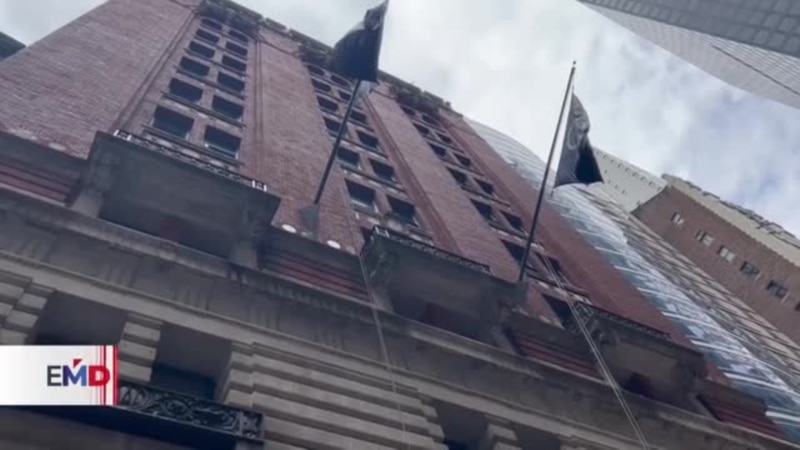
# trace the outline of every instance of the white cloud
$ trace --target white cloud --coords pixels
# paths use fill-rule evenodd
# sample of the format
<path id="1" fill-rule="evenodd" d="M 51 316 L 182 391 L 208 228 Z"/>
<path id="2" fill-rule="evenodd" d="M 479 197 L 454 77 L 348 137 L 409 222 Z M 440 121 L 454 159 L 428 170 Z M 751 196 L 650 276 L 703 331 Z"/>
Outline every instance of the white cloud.
<path id="1" fill-rule="evenodd" d="M 571 60 L 578 60 L 576 88 L 592 118 L 594 144 L 657 174 L 667 171 L 686 178 L 711 191 L 749 207 L 792 230 L 800 233 L 800 211 L 793 207 L 800 194 L 800 154 L 795 143 L 800 142 L 800 112 L 737 91 L 637 37 L 575 1 L 555 0 L 392 0 L 381 68 L 451 101 L 454 108 L 515 137 L 542 156 L 548 150 Z M 378 0 L 325 1 L 319 0 L 241 0 L 243 4 L 290 27 L 331 44 L 359 19 L 364 10 Z M 0 0 L 0 29 L 26 42 L 34 40 L 100 2 L 96 0 L 35 0 L 27 2 Z"/>

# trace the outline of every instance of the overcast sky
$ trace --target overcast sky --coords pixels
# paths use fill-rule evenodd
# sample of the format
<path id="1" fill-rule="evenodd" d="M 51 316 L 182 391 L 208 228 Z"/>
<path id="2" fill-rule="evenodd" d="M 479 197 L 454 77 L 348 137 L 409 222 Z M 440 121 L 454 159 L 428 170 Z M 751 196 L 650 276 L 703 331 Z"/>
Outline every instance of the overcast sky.
<path id="1" fill-rule="evenodd" d="M 382 69 L 451 101 L 456 110 L 513 136 L 543 157 L 548 149 L 571 61 L 578 60 L 576 88 L 593 122 L 591 138 L 595 145 L 658 175 L 665 172 L 684 177 L 724 198 L 738 202 L 800 235 L 800 149 L 800 112 L 734 89 L 631 33 L 574 0 L 393 0 L 390 8 L 381 63 Z M 239 2 L 294 29 L 331 44 L 360 19 L 364 10 L 378 0 L 243 0 Z M 103 1 L 99 0 L 0 0 L 0 30 L 28 44 Z"/>

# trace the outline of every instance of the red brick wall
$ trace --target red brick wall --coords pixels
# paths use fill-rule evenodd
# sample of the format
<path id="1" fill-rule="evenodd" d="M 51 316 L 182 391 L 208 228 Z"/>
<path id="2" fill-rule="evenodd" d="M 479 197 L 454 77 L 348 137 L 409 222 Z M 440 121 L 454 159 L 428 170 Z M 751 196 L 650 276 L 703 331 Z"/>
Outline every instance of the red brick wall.
<path id="1" fill-rule="evenodd" d="M 0 63 L 0 129 L 80 157 L 85 157 L 97 130 L 109 131 L 143 85 L 176 35 L 192 14 L 189 7 L 162 0 L 111 0 Z M 182 2 L 191 6 L 196 0 Z"/>
<path id="2" fill-rule="evenodd" d="M 637 209 L 634 215 L 726 288 L 800 345 L 800 329 L 797 325 L 800 314 L 797 310 L 800 299 L 800 268 L 795 266 L 674 187 L 668 187 L 655 197 Z M 782 303 L 765 289 L 770 280 L 776 280 L 789 289 L 789 294 Z M 745 276 L 739 270 L 745 260 L 760 268 L 760 274 L 756 280 Z M 699 229 L 709 233 L 715 240 L 707 247 L 698 242 L 695 237 Z M 730 264 L 717 254 L 722 244 L 737 254 Z M 678 213 L 686 219 L 680 227 L 672 222 L 673 213 Z"/>

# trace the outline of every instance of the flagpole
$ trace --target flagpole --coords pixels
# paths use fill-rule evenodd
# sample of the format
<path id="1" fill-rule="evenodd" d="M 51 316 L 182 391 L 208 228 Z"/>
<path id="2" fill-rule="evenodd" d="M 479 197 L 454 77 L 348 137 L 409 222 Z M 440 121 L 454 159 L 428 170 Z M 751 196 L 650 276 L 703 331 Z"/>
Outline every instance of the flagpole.
<path id="1" fill-rule="evenodd" d="M 315 235 L 317 231 L 319 219 L 319 206 L 326 184 L 331 172 L 337 156 L 338 150 L 346 130 L 346 126 L 353 109 L 358 98 L 358 93 L 362 83 L 362 79 L 357 79 L 349 100 L 340 126 L 336 136 L 323 173 L 312 204 L 300 210 L 301 216 L 307 226 Z"/>
<path id="2" fill-rule="evenodd" d="M 548 178 L 551 164 L 560 131 L 564 113 L 570 94 L 576 67 L 575 61 L 573 63 L 562 103 L 560 112 L 547 161 L 533 216 L 527 241 L 524 248 L 524 252 L 517 281 L 521 282 L 524 280 L 527 263 L 530 252 L 530 248 L 533 242 L 539 216 L 547 185 L 546 185 Z"/>

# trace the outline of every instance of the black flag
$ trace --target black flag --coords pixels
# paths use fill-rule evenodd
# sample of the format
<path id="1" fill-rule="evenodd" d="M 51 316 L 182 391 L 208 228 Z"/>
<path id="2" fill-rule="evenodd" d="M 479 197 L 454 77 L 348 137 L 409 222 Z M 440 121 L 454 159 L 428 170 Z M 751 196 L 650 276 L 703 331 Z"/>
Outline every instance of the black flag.
<path id="1" fill-rule="evenodd" d="M 377 82 L 378 74 L 378 67 L 385 16 L 388 6 L 388 0 L 384 0 L 382 4 L 367 11 L 363 20 L 335 44 L 333 51 L 333 68 L 340 74 L 364 81 Z"/>
<path id="2" fill-rule="evenodd" d="M 560 160 L 555 180 L 554 187 L 570 184 L 589 184 L 603 181 L 588 135 L 590 124 L 588 116 L 579 99 L 573 93 Z"/>

